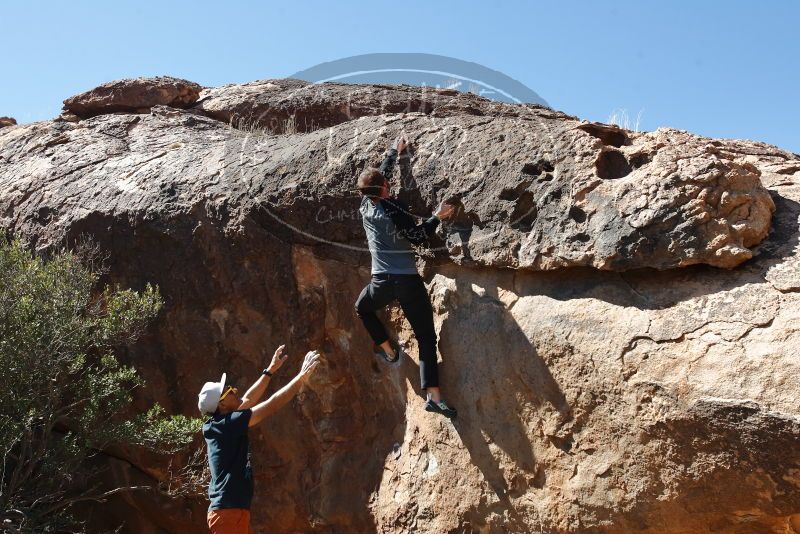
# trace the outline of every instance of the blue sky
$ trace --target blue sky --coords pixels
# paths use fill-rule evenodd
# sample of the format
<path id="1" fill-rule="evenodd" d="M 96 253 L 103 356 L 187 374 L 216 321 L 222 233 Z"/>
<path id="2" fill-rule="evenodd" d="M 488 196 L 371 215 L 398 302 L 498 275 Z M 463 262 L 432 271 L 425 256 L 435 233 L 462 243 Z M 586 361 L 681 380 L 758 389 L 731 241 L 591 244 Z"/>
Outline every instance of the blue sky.
<path id="1" fill-rule="evenodd" d="M 324 61 L 373 52 L 427 52 L 476 62 L 504 73 L 530 87 L 556 108 L 591 120 L 606 121 L 615 110 L 626 109 L 633 123 L 640 113 L 640 130 L 671 126 L 711 136 L 763 140 L 800 154 L 800 38 L 797 31 L 800 3 L 792 0 L 670 1 L 455 2 L 447 1 L 361 2 L 209 2 L 205 1 L 139 2 L 39 1 L 2 2 L 0 113 L 25 122 L 55 117 L 64 98 L 115 78 L 168 74 L 211 85 L 286 76 Z"/>

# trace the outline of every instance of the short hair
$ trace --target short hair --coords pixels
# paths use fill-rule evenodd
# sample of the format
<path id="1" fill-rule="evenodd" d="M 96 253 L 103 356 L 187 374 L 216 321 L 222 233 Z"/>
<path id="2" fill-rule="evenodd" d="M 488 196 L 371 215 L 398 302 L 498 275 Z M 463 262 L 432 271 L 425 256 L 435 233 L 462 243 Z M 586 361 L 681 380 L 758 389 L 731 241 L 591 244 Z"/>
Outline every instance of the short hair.
<path id="1" fill-rule="evenodd" d="M 378 168 L 370 167 L 361 172 L 357 181 L 357 188 L 363 196 L 376 197 L 380 196 L 381 190 L 386 181 L 385 177 Z"/>

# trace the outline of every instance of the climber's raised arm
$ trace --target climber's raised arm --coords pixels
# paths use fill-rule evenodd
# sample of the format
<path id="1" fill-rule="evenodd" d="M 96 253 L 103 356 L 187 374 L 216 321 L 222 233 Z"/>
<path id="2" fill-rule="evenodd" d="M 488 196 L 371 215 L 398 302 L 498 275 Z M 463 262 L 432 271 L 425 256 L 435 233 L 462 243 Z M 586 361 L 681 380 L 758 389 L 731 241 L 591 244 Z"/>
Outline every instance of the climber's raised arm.
<path id="1" fill-rule="evenodd" d="M 454 206 L 442 202 L 432 216 L 420 223 L 416 223 L 414 216 L 412 216 L 407 205 L 398 199 L 392 198 L 386 199 L 382 199 L 381 203 L 386 213 L 391 219 L 397 230 L 399 236 L 403 237 L 413 244 L 419 245 L 425 242 L 435 231 L 441 221 L 451 217 L 455 210 Z"/>
<path id="2" fill-rule="evenodd" d="M 387 180 L 391 179 L 396 161 L 399 155 L 404 153 L 408 146 L 407 140 L 402 136 L 397 138 L 392 147 L 389 148 L 385 153 L 384 158 L 379 168 L 379 170 Z"/>
<path id="3" fill-rule="evenodd" d="M 303 384 L 310 376 L 319 363 L 320 354 L 316 351 L 309 351 L 306 355 L 300 371 L 291 381 L 275 393 L 268 399 L 256 405 L 252 409 L 252 413 L 247 426 L 252 427 L 258 424 L 266 418 L 276 412 L 293 398 Z"/>
<path id="4" fill-rule="evenodd" d="M 391 197 L 381 199 L 381 204 L 385 212 L 391 219 L 399 236 L 403 237 L 413 244 L 418 245 L 422 244 L 434 233 L 440 222 L 452 216 L 455 210 L 454 206 L 446 203 L 441 203 L 433 215 L 421 223 L 417 223 L 406 204 L 398 199 Z M 387 180 L 390 178 L 398 155 L 402 154 L 408 149 L 408 141 L 403 137 L 399 137 L 395 142 L 392 148 L 388 149 L 379 170 Z"/>

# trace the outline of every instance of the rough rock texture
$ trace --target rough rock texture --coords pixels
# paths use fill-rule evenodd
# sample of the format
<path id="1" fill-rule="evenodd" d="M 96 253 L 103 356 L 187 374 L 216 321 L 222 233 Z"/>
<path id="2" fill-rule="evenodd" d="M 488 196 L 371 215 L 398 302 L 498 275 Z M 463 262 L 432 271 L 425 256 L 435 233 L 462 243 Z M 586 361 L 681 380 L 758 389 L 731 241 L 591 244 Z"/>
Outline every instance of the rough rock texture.
<path id="1" fill-rule="evenodd" d="M 489 265 L 542 269 L 587 265 L 603 269 L 622 270 L 644 266 L 662 268 L 701 263 L 730 268 L 751 257 L 749 248 L 761 241 L 768 231 L 773 202 L 759 183 L 757 168 L 721 157 L 711 141 L 668 129 L 640 136 L 601 124 L 587 124 L 540 106 L 512 106 L 454 92 L 402 86 L 354 86 L 343 84 L 314 85 L 294 80 L 271 80 L 207 90 L 197 108 L 220 120 L 276 132 L 299 131 L 343 125 L 335 133 L 366 138 L 358 143 L 371 149 L 385 129 L 409 131 L 417 149 L 413 165 L 402 177 L 402 185 L 409 185 L 409 198 L 420 208 L 442 198 L 461 198 L 464 209 L 447 242 L 451 255 Z M 275 159 L 272 143 L 244 142 L 238 151 L 256 159 Z M 310 152 L 321 143 L 320 136 L 303 138 L 298 151 Z M 351 149 L 346 156 L 358 166 L 364 166 L 363 156 Z M 379 114 L 381 120 L 352 121 L 359 117 Z"/>
<path id="2" fill-rule="evenodd" d="M 8 126 L 12 126 L 17 124 L 16 120 L 14 118 L 10 117 L 2 116 L 4 117 L 0 117 L 0 128 Z"/>
<path id="3" fill-rule="evenodd" d="M 435 117 L 457 114 L 478 115 L 486 114 L 519 116 L 519 108 L 497 105 L 483 98 L 454 90 L 401 85 L 359 85 L 335 83 L 313 84 L 302 80 L 288 79 L 272 79 L 205 89 L 195 107 L 209 116 L 232 124 L 243 129 L 261 128 L 277 133 L 286 133 L 287 127 L 294 132 L 307 132 L 336 125 L 359 117 L 383 114 L 418 112 Z M 541 106 L 529 105 L 534 109 Z"/>
<path id="4" fill-rule="evenodd" d="M 0 130 L 0 223 L 41 250 L 91 234 L 110 255 L 110 280 L 135 288 L 155 281 L 167 299 L 164 313 L 149 335 L 125 352 L 149 381 L 137 402 L 158 400 L 173 410 L 191 413 L 200 384 L 224 369 L 240 385 L 263 368 L 263 352 L 285 341 L 296 355 L 315 345 L 324 348 L 327 360 L 299 399 L 252 435 L 257 493 L 253 509 L 256 532 L 565 532 L 723 533 L 800 532 L 800 352 L 800 157 L 761 143 L 707 139 L 671 129 L 639 134 L 587 122 L 544 108 L 492 103 L 471 95 L 448 95 L 449 104 L 385 111 L 394 94 L 407 103 L 410 88 L 352 86 L 354 102 L 384 94 L 358 114 L 335 115 L 348 86 L 301 86 L 309 95 L 283 110 L 271 94 L 299 86 L 295 81 L 274 80 L 207 91 L 212 96 L 188 111 L 155 105 L 149 115 L 106 114 L 78 122 L 45 122 Z M 351 181 L 400 132 L 407 132 L 416 148 L 395 174 L 397 191 L 420 213 L 427 213 L 440 199 L 459 197 L 463 210 L 421 262 L 436 312 L 444 391 L 461 412 L 454 424 L 422 411 L 413 338 L 397 309 L 388 314 L 412 358 L 389 367 L 371 357 L 369 340 L 351 308 L 370 271 Z M 186 532 L 190 523 L 202 532 L 203 508 L 152 496 L 125 498 L 138 532 Z M 334 117 L 325 128 L 303 133 L 265 133 L 266 122 L 230 121 L 251 106 L 261 115 L 276 107 L 276 117 L 300 116 L 301 102 L 313 103 L 321 117 Z M 164 477 L 152 460 L 132 453 L 122 463 L 153 478 Z M 296 357 L 272 387 L 284 383 L 300 362 Z"/>
<path id="5" fill-rule="evenodd" d="M 304 224 L 314 237 L 323 237 L 336 228 L 335 243 L 354 246 L 362 242 L 360 230 L 349 221 L 327 221 L 321 212 L 312 221 L 296 220 L 296 202 L 354 213 L 353 175 L 368 164 L 374 164 L 393 135 L 407 131 L 416 149 L 410 164 L 401 166 L 398 178 L 401 194 L 420 212 L 431 209 L 439 200 L 457 198 L 463 207 L 457 220 L 446 229 L 444 246 L 449 257 L 460 263 L 543 270 L 584 265 L 613 271 L 652 266 L 659 269 L 702 263 L 731 268 L 753 256 L 750 249 L 767 235 L 774 202 L 759 181 L 759 173 L 752 164 L 737 162 L 720 152 L 711 140 L 670 129 L 635 135 L 605 126 L 586 124 L 548 109 L 493 103 L 468 94 L 467 104 L 442 106 L 438 110 L 452 109 L 452 115 L 437 117 L 418 112 L 381 114 L 386 105 L 377 97 L 375 115 L 347 121 L 347 114 L 335 118 L 344 122 L 303 135 L 273 135 L 232 129 L 199 114 L 201 107 L 187 112 L 157 105 L 149 116 L 125 115 L 105 116 L 76 126 L 43 124 L 16 133 L 18 144 L 35 135 L 54 153 L 41 163 L 58 167 L 56 175 L 72 175 L 78 166 L 84 175 L 109 175 L 145 193 L 137 202 L 146 210 L 168 184 L 191 205 L 204 195 L 204 176 L 220 175 L 210 186 L 236 199 L 230 209 L 242 212 L 257 206 L 287 222 Z M 129 200 L 126 196 L 97 194 L 87 203 L 82 195 L 71 195 L 61 210 L 70 218 L 71 205 L 86 211 Z M 52 194 L 65 188 L 107 187 L 106 181 L 49 181 L 45 189 Z M 327 98 L 308 99 L 313 109 L 322 116 L 321 100 L 338 110 L 344 95 L 334 100 L 327 85 L 321 87 Z M 25 174 L 26 161 L 11 162 L 11 172 Z M 355 92 L 385 92 L 384 88 L 356 87 Z M 132 166 L 130 173 L 116 174 L 116 168 Z"/>
<path id="6" fill-rule="evenodd" d="M 160 76 L 118 80 L 106 83 L 83 93 L 67 98 L 64 102 L 64 109 L 82 119 L 106 113 L 119 112 L 146 112 L 155 105 L 163 105 L 180 108 L 188 107 L 197 101 L 202 87 L 194 82 L 171 77 Z"/>

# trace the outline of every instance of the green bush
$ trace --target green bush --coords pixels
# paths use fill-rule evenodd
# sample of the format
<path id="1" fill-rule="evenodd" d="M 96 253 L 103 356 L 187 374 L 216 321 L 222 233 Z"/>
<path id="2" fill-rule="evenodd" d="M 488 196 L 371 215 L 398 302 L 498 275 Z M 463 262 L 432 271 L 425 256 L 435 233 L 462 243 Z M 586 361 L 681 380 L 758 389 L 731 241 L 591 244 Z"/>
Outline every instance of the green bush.
<path id="1" fill-rule="evenodd" d="M 167 417 L 158 405 L 145 414 L 129 416 L 133 389 L 143 384 L 135 369 L 122 365 L 114 355 L 114 348 L 135 341 L 150 320 L 156 317 L 163 303 L 157 288 L 148 285 L 142 292 L 112 288 L 97 289 L 100 273 L 95 256 L 87 246 L 77 252 L 61 251 L 45 260 L 34 255 L 22 242 L 9 240 L 0 233 L 0 411 L 0 531 L 54 532 L 77 527 L 69 509 L 76 502 L 102 499 L 123 488 L 101 489 L 76 482 L 93 479 L 86 460 L 112 443 L 138 444 L 160 452 L 173 452 L 189 444 L 200 428 L 201 420 L 181 416 Z"/>

